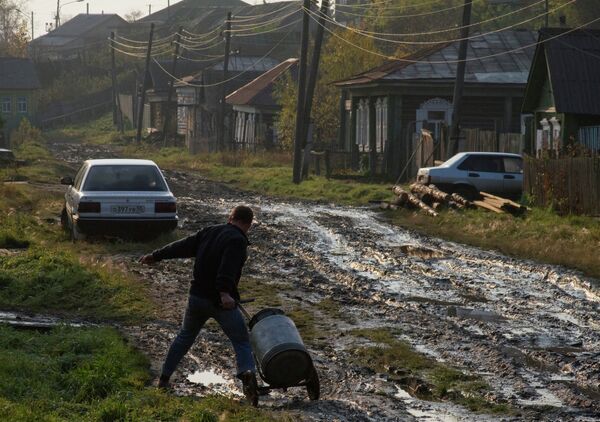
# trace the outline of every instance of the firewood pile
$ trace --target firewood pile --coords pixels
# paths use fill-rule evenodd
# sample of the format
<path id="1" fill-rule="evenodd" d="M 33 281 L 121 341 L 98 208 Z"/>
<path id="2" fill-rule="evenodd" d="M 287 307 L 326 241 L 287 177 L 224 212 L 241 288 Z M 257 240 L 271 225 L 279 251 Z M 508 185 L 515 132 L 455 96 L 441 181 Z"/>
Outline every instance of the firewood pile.
<path id="1" fill-rule="evenodd" d="M 461 210 L 467 208 L 479 208 L 498 213 L 509 213 L 513 215 L 521 215 L 529 209 L 521 205 L 510 200 L 482 192 L 477 200 L 471 201 L 455 193 L 451 194 L 442 191 L 432 184 L 428 185 L 413 183 L 408 190 L 400 186 L 393 186 L 392 190 L 395 195 L 394 200 L 387 202 L 382 202 L 379 206 L 383 209 L 390 209 L 394 210 L 400 208 L 416 209 L 430 216 L 434 217 L 438 216 L 438 212 L 443 209 L 452 209 Z"/>

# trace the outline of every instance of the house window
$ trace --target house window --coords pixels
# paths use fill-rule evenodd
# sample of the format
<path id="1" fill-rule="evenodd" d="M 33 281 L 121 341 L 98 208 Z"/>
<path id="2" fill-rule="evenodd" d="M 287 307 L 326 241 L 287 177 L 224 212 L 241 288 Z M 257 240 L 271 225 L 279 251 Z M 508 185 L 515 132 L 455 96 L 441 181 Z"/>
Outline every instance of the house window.
<path id="1" fill-rule="evenodd" d="M 2 114 L 3 113 L 11 113 L 11 106 L 12 104 L 11 97 L 2 97 L 0 101 Z"/>
<path id="2" fill-rule="evenodd" d="M 387 98 L 379 98 L 376 103 L 376 152 L 384 152 L 387 141 L 388 125 L 388 102 Z"/>
<path id="3" fill-rule="evenodd" d="M 356 144 L 358 145 L 359 151 L 365 152 L 369 152 L 369 138 L 368 140 L 369 132 L 369 101 L 365 99 L 360 100 L 357 108 L 356 123 Z"/>
<path id="4" fill-rule="evenodd" d="M 18 97 L 17 100 L 17 112 L 20 113 L 27 113 L 28 111 L 28 99 L 25 97 Z"/>

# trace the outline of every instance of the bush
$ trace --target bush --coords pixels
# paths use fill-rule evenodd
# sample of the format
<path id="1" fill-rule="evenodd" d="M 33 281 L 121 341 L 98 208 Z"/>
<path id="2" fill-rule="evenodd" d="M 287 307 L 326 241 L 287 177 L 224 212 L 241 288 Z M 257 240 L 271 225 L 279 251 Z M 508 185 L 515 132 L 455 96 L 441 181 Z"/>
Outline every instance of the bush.
<path id="1" fill-rule="evenodd" d="M 18 128 L 12 131 L 10 139 L 11 148 L 16 149 L 20 148 L 27 144 L 43 144 L 43 139 L 41 131 L 33 126 L 32 125 L 27 118 L 23 118 Z"/>

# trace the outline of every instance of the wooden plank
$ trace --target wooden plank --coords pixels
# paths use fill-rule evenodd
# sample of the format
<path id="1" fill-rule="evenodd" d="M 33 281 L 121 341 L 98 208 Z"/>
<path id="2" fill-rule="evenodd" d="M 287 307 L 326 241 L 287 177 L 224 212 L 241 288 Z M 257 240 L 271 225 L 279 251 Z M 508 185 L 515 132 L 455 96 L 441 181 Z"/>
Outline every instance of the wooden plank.
<path id="1" fill-rule="evenodd" d="M 506 213 L 501 209 L 499 208 L 489 204 L 483 201 L 473 201 L 473 204 L 478 207 L 484 209 L 500 214 Z"/>

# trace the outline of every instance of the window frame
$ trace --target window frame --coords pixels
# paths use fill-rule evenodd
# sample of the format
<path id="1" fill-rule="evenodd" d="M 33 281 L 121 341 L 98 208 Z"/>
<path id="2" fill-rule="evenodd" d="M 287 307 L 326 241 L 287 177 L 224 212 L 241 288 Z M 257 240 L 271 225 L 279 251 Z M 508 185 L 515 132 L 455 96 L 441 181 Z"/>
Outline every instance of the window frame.
<path id="1" fill-rule="evenodd" d="M 29 111 L 29 101 L 28 97 L 24 96 L 20 96 L 22 97 L 17 97 L 16 102 L 16 109 L 17 113 L 23 114 L 27 114 Z M 21 106 L 25 105 L 23 110 L 22 111 Z"/>
<path id="2" fill-rule="evenodd" d="M 3 114 L 11 114 L 12 112 L 12 97 L 8 96 L 2 96 L 4 97 L 0 97 L 0 112 Z M 6 104 L 7 105 L 8 105 L 7 109 L 5 109 Z"/>

